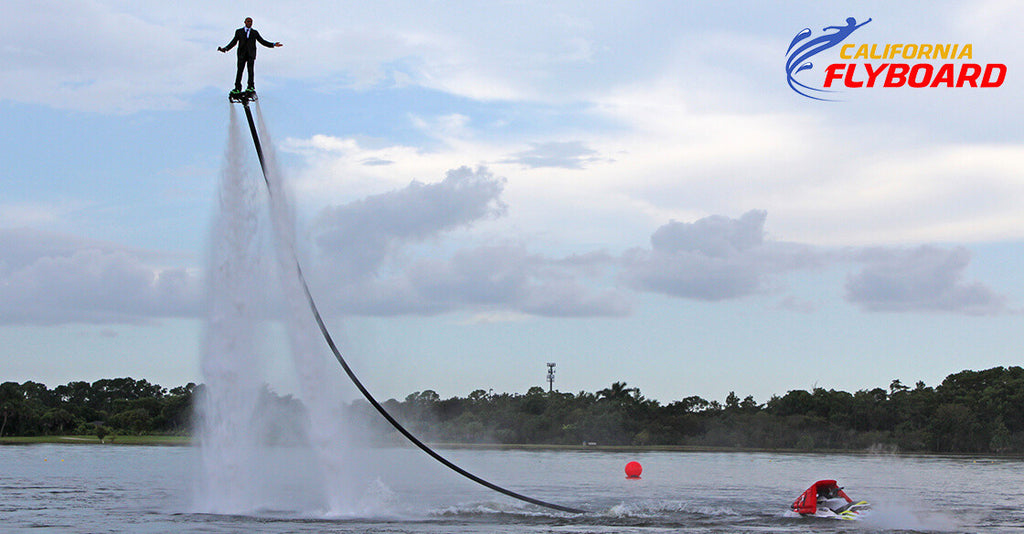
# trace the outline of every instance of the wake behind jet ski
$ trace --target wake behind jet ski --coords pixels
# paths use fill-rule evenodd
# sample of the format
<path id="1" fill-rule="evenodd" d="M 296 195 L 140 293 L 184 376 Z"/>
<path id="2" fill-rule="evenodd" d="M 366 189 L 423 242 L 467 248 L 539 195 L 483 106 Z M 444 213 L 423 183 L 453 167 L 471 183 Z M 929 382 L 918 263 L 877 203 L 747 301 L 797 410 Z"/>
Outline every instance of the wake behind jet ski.
<path id="1" fill-rule="evenodd" d="M 854 520 L 861 519 L 870 506 L 866 501 L 854 502 L 837 484 L 836 480 L 819 480 L 813 484 L 794 501 L 787 516 L 794 517 L 818 517 L 835 519 Z"/>

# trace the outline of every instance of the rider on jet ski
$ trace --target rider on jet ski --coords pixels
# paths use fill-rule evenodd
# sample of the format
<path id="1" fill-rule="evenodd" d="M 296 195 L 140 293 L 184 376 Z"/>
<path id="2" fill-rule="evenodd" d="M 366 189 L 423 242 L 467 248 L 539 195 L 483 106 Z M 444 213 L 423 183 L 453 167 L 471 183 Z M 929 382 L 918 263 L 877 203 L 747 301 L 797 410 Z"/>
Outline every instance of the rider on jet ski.
<path id="1" fill-rule="evenodd" d="M 832 517 L 844 519 L 855 519 L 860 511 L 868 507 L 868 503 L 861 501 L 855 503 L 837 484 L 835 480 L 821 480 L 816 482 L 797 498 L 792 505 L 791 511 L 803 516 Z"/>
<path id="2" fill-rule="evenodd" d="M 832 485 L 824 485 L 818 486 L 816 504 L 818 508 L 824 507 L 838 513 L 852 504 L 852 500 L 844 493 L 842 488 L 834 484 Z"/>

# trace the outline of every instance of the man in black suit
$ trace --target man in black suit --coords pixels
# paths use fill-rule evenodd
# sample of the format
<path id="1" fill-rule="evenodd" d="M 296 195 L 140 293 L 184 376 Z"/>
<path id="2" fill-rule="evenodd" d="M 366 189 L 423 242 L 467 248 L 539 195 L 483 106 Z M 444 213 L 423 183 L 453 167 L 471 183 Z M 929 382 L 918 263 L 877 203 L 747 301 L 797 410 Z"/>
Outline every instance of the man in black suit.
<path id="1" fill-rule="evenodd" d="M 252 28 L 253 19 L 248 16 L 244 21 L 244 27 L 237 29 L 231 42 L 224 47 L 218 47 L 219 52 L 226 52 L 237 44 L 237 69 L 235 81 L 235 91 L 241 91 L 241 80 L 244 67 L 248 69 L 248 81 L 247 90 L 254 90 L 254 63 L 257 53 L 256 41 L 265 46 L 270 48 L 283 46 L 280 42 L 271 42 L 264 40 L 256 30 Z"/>

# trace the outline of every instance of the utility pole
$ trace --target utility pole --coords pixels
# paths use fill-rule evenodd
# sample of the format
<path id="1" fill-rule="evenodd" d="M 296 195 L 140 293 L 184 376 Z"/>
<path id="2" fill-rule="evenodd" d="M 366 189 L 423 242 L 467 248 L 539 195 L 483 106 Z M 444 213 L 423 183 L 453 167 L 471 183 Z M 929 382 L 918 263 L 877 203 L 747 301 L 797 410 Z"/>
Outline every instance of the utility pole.
<path id="1" fill-rule="evenodd" d="M 553 392 L 553 385 L 555 373 L 555 369 L 556 364 L 553 362 L 548 362 L 547 364 L 548 370 L 547 375 L 547 379 L 549 383 L 549 393 Z"/>

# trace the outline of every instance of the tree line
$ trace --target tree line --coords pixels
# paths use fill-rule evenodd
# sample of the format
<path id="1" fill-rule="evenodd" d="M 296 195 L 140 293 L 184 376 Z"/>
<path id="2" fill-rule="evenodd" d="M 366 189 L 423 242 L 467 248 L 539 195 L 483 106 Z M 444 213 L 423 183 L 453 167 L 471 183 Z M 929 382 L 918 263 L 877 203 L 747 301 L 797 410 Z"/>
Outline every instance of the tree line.
<path id="1" fill-rule="evenodd" d="M 730 392 L 722 402 L 691 396 L 666 404 L 644 397 L 638 389 L 620 381 L 596 392 L 565 393 L 533 387 L 524 394 L 477 390 L 464 397 L 442 398 L 432 390 L 411 393 L 401 401 L 390 399 L 383 406 L 417 436 L 427 441 L 461 443 L 646 446 L 681 446 L 780 450 L 855 450 L 875 448 L 913 452 L 970 453 L 1024 453 L 1024 368 L 998 367 L 980 371 L 965 370 L 948 376 L 935 388 L 918 381 L 912 388 L 895 379 L 887 386 L 851 393 L 831 389 L 793 390 L 762 403 Z M 119 378 L 88 383 L 76 381 L 50 390 L 35 382 L 0 384 L 0 436 L 24 435 L 120 433 L 190 434 L 194 422 L 193 407 L 204 386 L 191 384 L 169 390 L 142 380 Z M 305 410 L 297 399 L 282 397 L 264 387 L 260 406 L 279 406 L 280 426 L 297 435 L 306 432 Z M 366 401 L 358 400 L 343 407 L 349 424 L 368 426 L 372 439 L 395 440 L 395 434 Z"/>
<path id="2" fill-rule="evenodd" d="M 102 439 L 104 435 L 113 433 L 186 435 L 191 431 L 193 418 L 193 398 L 197 386 L 191 383 L 170 390 L 144 380 L 128 378 L 100 379 L 92 383 L 76 381 L 50 389 L 43 384 L 29 381 L 23 383 L 7 382 L 0 384 L 0 437 L 14 436 L 65 435 L 98 435 Z"/>
<path id="3" fill-rule="evenodd" d="M 821 450 L 825 449 L 858 450 L 873 448 L 904 451 L 972 453 L 1024 453 L 1024 369 L 999 367 L 981 371 L 966 370 L 949 376 L 935 388 L 919 382 L 912 388 L 894 379 L 887 389 L 877 388 L 850 393 L 831 389 L 794 390 L 759 405 L 752 396 L 741 398 L 731 391 L 723 402 L 692 396 L 664 405 L 620 381 L 594 393 L 547 392 L 536 386 L 523 395 L 475 391 L 465 398 L 440 399 L 434 391 L 414 392 L 402 402 L 390 401 L 384 406 L 420 436 L 437 441 L 497 443 L 588 444 L 631 446 L 682 446 L 761 449 Z M 378 432 L 388 431 L 377 425 Z"/>

